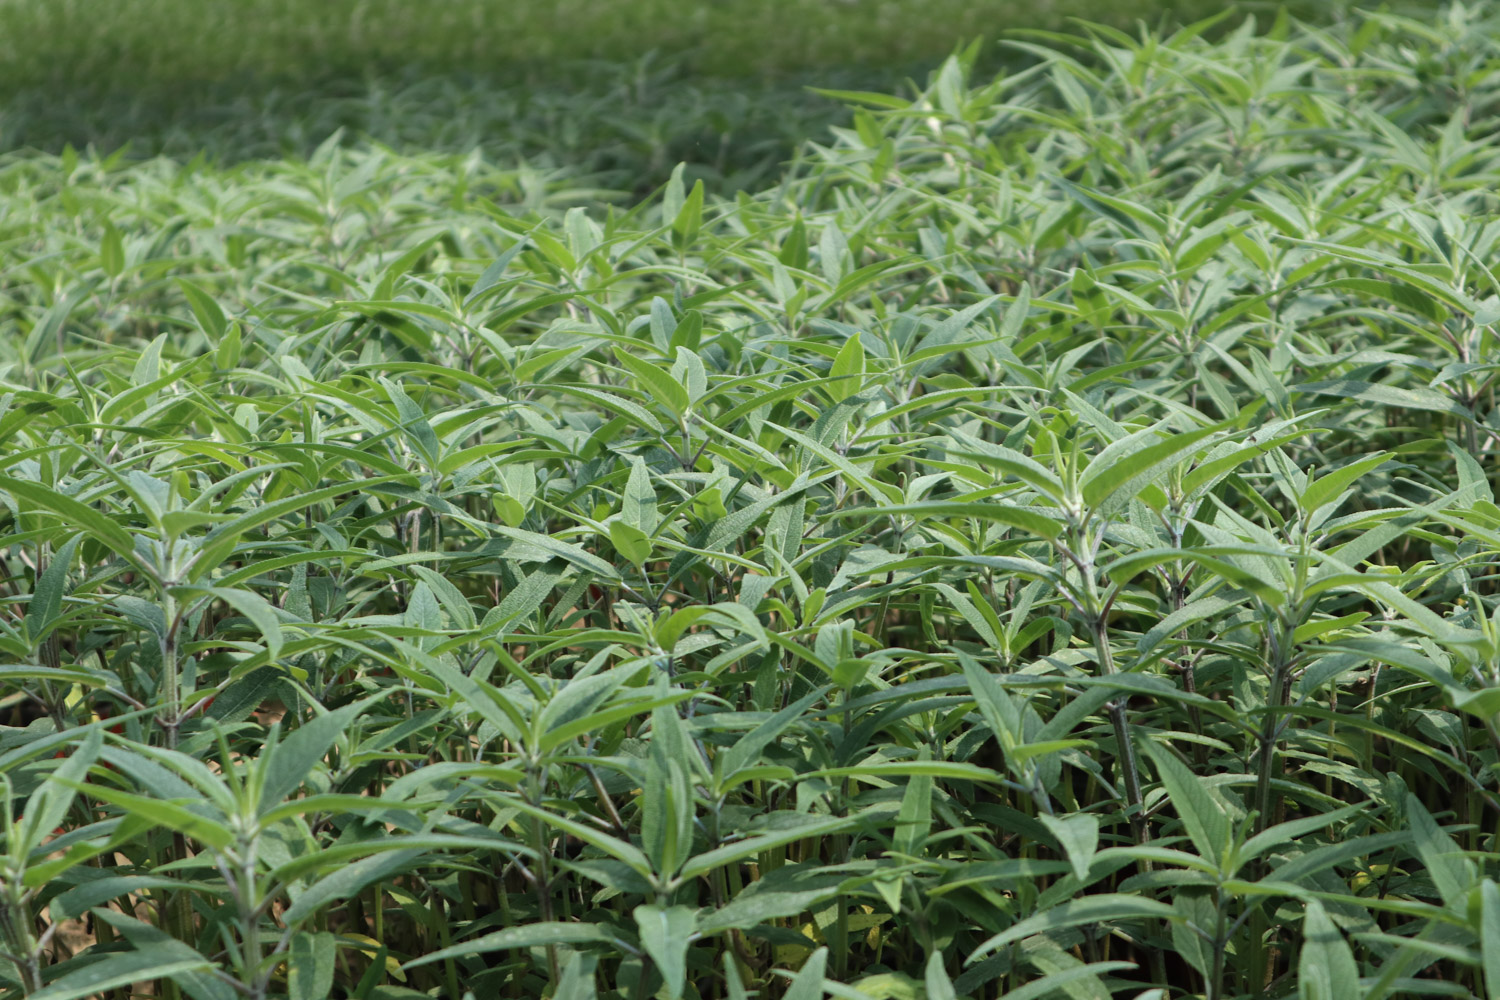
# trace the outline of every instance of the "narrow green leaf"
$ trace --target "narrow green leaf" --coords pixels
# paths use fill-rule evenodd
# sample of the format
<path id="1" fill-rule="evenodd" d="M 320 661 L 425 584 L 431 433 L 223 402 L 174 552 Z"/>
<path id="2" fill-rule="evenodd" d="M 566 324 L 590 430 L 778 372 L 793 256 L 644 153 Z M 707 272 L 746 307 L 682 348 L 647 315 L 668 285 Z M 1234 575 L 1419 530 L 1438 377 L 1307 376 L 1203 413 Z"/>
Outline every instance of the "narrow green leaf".
<path id="1" fill-rule="evenodd" d="M 18 498 L 59 515 L 70 526 L 83 529 L 89 536 L 102 543 L 118 554 L 130 555 L 134 548 L 134 539 L 124 527 L 87 505 L 34 482 L 0 475 L 0 487 Z"/>
<path id="2" fill-rule="evenodd" d="M 829 949 L 822 947 L 813 952 L 787 986 L 781 1000 L 822 1000 L 824 992 L 824 977 Z"/>
<path id="3" fill-rule="evenodd" d="M 1175 920 L 1180 918 L 1172 907 L 1157 901 L 1137 896 L 1117 893 L 1103 893 L 1074 899 L 1020 921 L 1008 929 L 984 941 L 969 958 L 973 962 L 1011 943 L 1038 933 L 1092 923 L 1155 919 Z"/>
<path id="4" fill-rule="evenodd" d="M 334 902 L 351 898 L 366 886 L 374 882 L 387 880 L 412 868 L 427 852 L 419 847 L 378 853 L 337 869 L 331 874 L 316 882 L 299 895 L 283 915 L 284 922 L 291 926 L 297 926 L 323 906 Z"/>
<path id="5" fill-rule="evenodd" d="M 832 519 L 871 518 L 886 516 L 903 516 L 917 519 L 930 518 L 970 518 L 998 523 L 1016 527 L 1042 538 L 1050 539 L 1058 537 L 1064 528 L 1060 522 L 1038 511 L 1029 508 L 1000 503 L 927 501 L 929 502 L 850 508 L 831 512 L 828 517 Z"/>
<path id="6" fill-rule="evenodd" d="M 75 535 L 58 548 L 35 585 L 26 613 L 25 624 L 27 637 L 34 643 L 40 642 L 45 637 L 61 616 L 63 601 L 66 591 L 66 580 L 81 536 Z"/>
<path id="7" fill-rule="evenodd" d="M 325 932 L 315 933 L 299 932 L 293 936 L 287 959 L 288 1000 L 325 1000 L 330 994 L 335 974 L 335 939 L 333 934 Z"/>
<path id="8" fill-rule="evenodd" d="M 1288 386 L 1289 391 L 1334 396 L 1349 399 L 1355 399 L 1385 407 L 1443 413 L 1472 420 L 1472 414 L 1468 409 L 1449 397 L 1429 389 L 1413 389 L 1346 379 L 1314 382 Z"/>
<path id="9" fill-rule="evenodd" d="M 1086 504 L 1105 513 L 1113 511 L 1137 495 L 1148 485 L 1164 475 L 1169 466 L 1182 459 L 1185 453 L 1196 450 L 1204 440 L 1222 431 L 1226 424 L 1218 424 L 1180 433 L 1170 433 L 1165 438 L 1154 441 L 1142 441 L 1127 449 L 1101 456 L 1089 465 L 1080 483 L 1082 498 Z"/>
<path id="10" fill-rule="evenodd" d="M 1055 836 L 1062 847 L 1075 875 L 1081 880 L 1087 880 L 1090 867 L 1098 846 L 1099 832 L 1099 819 L 1092 814 L 1078 813 L 1062 817 L 1047 815 L 1038 817 L 1043 825 Z"/>
<path id="11" fill-rule="evenodd" d="M 1480 950 L 1486 1000 L 1500 1000 L 1500 888 L 1493 879 L 1485 879 L 1481 886 L 1480 895 Z"/>
<path id="12" fill-rule="evenodd" d="M 615 520 L 609 523 L 609 537 L 616 550 L 638 569 L 642 569 L 651 556 L 653 545 L 644 531 L 623 521 Z"/>
<path id="13" fill-rule="evenodd" d="M 191 810 L 188 806 L 194 803 L 190 800 L 169 801 L 137 795 L 106 786 L 88 785 L 56 778 L 61 782 L 81 791 L 85 791 L 92 797 L 120 807 L 128 813 L 149 821 L 153 826 L 160 825 L 180 832 L 209 846 L 221 850 L 230 846 L 234 841 L 234 836 L 219 820 L 207 817 Z"/>
<path id="14" fill-rule="evenodd" d="M 1303 943 L 1298 969 L 1302 1000 L 1360 1000 L 1359 970 L 1349 946 L 1318 899 L 1308 901 L 1303 929 Z"/>
<path id="15" fill-rule="evenodd" d="M 845 342 L 833 360 L 829 373 L 830 381 L 825 384 L 825 390 L 836 404 L 854 395 L 861 387 L 860 382 L 865 370 L 865 353 L 860 338 L 860 334 L 857 330 Z"/>
<path id="16" fill-rule="evenodd" d="M 1168 749 L 1153 742 L 1146 742 L 1145 748 L 1155 764 L 1170 801 L 1182 822 L 1199 855 L 1206 861 L 1216 866 L 1223 866 L 1230 843 L 1230 818 L 1222 805 L 1199 778 Z"/>
<path id="17" fill-rule="evenodd" d="M 999 1000 L 1030 1000 L 1060 993 L 1065 993 L 1071 996 L 1084 996 L 1109 995 L 1100 977 L 1112 973 L 1136 968 L 1135 963 L 1119 961 L 1108 961 L 1075 966 L 1053 972 L 1008 991 Z M 1096 986 L 1096 990 L 1086 992 L 1090 981 Z"/>
<path id="18" fill-rule="evenodd" d="M 1416 849 L 1443 901 L 1449 907 L 1461 906 L 1467 899 L 1469 891 L 1476 881 L 1476 870 L 1473 862 L 1467 858 L 1457 844 L 1437 823 L 1416 795 L 1407 795 L 1406 810 Z"/>
<path id="19" fill-rule="evenodd" d="M 924 981 L 926 992 L 926 1000 L 958 1000 L 957 993 L 945 967 L 944 958 L 941 951 L 934 951 L 929 955 L 925 970 Z"/>
<path id="20" fill-rule="evenodd" d="M 86 780 L 89 770 L 98 757 L 102 747 L 102 733 L 98 727 L 89 729 L 80 744 L 61 766 L 51 773 L 38 789 L 34 791 L 27 802 L 21 825 L 19 850 L 24 856 L 42 845 L 44 840 L 62 825 L 74 801 L 77 791 Z"/>
<path id="21" fill-rule="evenodd" d="M 190 308 L 201 329 L 210 336 L 212 344 L 217 345 L 224 336 L 228 324 L 228 320 L 218 302 L 199 286 L 185 279 L 178 278 L 177 283 L 187 300 Z"/>
<path id="22" fill-rule="evenodd" d="M 690 401 L 687 389 L 667 372 L 655 365 L 637 358 L 622 349 L 616 349 L 615 354 L 622 366 L 626 368 L 650 397 L 664 406 L 675 416 L 680 418 L 688 411 Z"/>
<path id="23" fill-rule="evenodd" d="M 850 829 L 862 820 L 857 816 L 834 817 L 817 820 L 790 829 L 752 836 L 742 840 L 729 843 L 689 859 L 679 874 L 680 879 L 693 878 L 746 857 L 805 838 L 820 837 Z"/>
<path id="24" fill-rule="evenodd" d="M 662 907 L 658 905 L 643 905 L 635 908 L 634 915 L 638 928 L 641 945 L 652 959 L 665 980 L 668 1000 L 677 1000 L 683 995 L 686 983 L 686 954 L 693 939 L 696 922 L 695 911 L 687 906 Z"/>
<path id="25" fill-rule="evenodd" d="M 90 911 L 93 919 L 110 926 L 139 953 L 153 955 L 160 961 L 170 961 L 188 964 L 198 961 L 201 956 L 189 945 L 174 938 L 162 930 L 111 909 L 101 907 Z M 234 1000 L 238 995 L 229 984 L 214 976 L 208 967 L 194 971 L 180 971 L 170 976 L 192 1000 Z"/>
<path id="26" fill-rule="evenodd" d="M 609 563 L 577 546 L 544 534 L 503 526 L 494 526 L 492 530 L 497 534 L 530 545 L 605 579 L 613 581 L 619 580 L 619 575 Z"/>
<path id="27" fill-rule="evenodd" d="M 1335 499 L 1349 486 L 1358 479 L 1380 466 L 1387 460 L 1388 456 L 1382 453 L 1346 465 L 1311 482 L 1300 498 L 1300 505 L 1304 513 L 1310 516 Z"/>
<path id="28" fill-rule="evenodd" d="M 903 795 L 893 837 L 893 846 L 896 853 L 908 856 L 918 856 L 922 851 L 932 825 L 932 800 L 934 781 L 932 775 L 921 774 L 910 777 Z M 931 748 L 923 747 L 920 752 L 920 760 L 930 760 Z"/>
<path id="29" fill-rule="evenodd" d="M 205 958 L 173 960 L 154 952 L 131 951 L 107 956 L 58 978 L 39 991 L 30 994 L 30 1000 L 79 1000 L 86 997 L 98 997 L 110 990 L 151 979 L 170 979 L 186 973 L 205 972 L 213 967 Z"/>
<path id="30" fill-rule="evenodd" d="M 264 778 L 258 809 L 262 814 L 278 806 L 301 785 L 311 771 L 325 759 L 329 750 L 357 716 L 381 696 L 375 695 L 331 712 L 327 712 L 303 724 L 265 753 L 260 760 Z"/>
<path id="31" fill-rule="evenodd" d="M 406 963 L 402 968 L 413 968 L 447 959 L 502 950 L 560 945 L 586 944 L 607 939 L 603 928 L 594 923 L 536 922 L 511 927 L 423 955 Z"/>

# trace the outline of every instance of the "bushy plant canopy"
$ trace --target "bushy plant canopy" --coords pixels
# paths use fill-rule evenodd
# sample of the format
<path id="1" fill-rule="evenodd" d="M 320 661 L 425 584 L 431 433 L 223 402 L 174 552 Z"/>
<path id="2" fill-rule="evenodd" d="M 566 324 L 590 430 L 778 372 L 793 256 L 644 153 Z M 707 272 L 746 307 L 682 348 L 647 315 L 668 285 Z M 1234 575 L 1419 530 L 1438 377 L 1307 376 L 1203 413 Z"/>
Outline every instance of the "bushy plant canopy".
<path id="1" fill-rule="evenodd" d="M 462 156 L 328 142 L 312 156 L 218 166 L 69 153 L 7 159 L 0 180 L 0 520 L 4 524 L 0 758 L 0 974 L 7 996 L 251 998 L 988 998 L 1500 996 L 1500 587 L 1497 239 L 1496 11 L 1455 6 L 1423 21 L 1370 13 L 1326 30 L 1279 20 L 1271 31 L 1018 34 L 1033 68 L 985 81 L 959 53 L 916 95 L 842 92 L 853 118 L 762 191 L 719 199 L 682 172 L 631 209 L 543 172 Z"/>

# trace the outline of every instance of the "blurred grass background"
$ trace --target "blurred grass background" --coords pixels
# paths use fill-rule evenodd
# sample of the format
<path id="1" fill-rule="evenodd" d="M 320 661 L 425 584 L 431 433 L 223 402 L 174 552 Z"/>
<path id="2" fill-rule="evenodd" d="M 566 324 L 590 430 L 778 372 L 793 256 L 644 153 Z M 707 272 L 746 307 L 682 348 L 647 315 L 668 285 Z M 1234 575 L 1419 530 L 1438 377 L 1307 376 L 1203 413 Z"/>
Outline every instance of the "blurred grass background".
<path id="1" fill-rule="evenodd" d="M 1008 56 L 994 41 L 1013 28 L 1062 29 L 1075 17 L 1116 25 L 1186 23 L 1226 9 L 1204 0 L 507 0 L 0 0 L 0 150 L 81 148 L 221 161 L 303 154 L 336 130 L 405 150 L 470 151 L 597 179 L 601 184 L 638 192 L 652 187 L 680 159 L 723 191 L 763 181 L 803 138 L 821 135 L 848 114 L 838 103 L 807 93 L 806 85 L 896 91 L 907 77 L 919 79 L 958 44 L 977 38 L 986 41 L 982 69 L 999 69 Z M 1226 27 L 1253 13 L 1267 23 L 1282 3 L 1240 3 Z M 1327 14 L 1331 4 L 1299 0 L 1297 14 Z"/>
<path id="2" fill-rule="evenodd" d="M 529 82 L 568 83 L 577 61 L 629 61 L 652 48 L 681 58 L 691 74 L 735 78 L 798 75 L 833 68 L 908 68 L 943 57 L 961 39 L 994 36 L 1010 27 L 1057 28 L 1074 16 L 1127 26 L 1140 19 L 1176 21 L 1213 14 L 1227 5 L 1199 0 L 557 0 L 535 3 L 510 0 L 4 0 L 0 10 L 0 88 L 7 92 L 36 86 L 119 88 L 179 87 L 248 79 L 304 81 L 398 71 L 463 72 Z"/>

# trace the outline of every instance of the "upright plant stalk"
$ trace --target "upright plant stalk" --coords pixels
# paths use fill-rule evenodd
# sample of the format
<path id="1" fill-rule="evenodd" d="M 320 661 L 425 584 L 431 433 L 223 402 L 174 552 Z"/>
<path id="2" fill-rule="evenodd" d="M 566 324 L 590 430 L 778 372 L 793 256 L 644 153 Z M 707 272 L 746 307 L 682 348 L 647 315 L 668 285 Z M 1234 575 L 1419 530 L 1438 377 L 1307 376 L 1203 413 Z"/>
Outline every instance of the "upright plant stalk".
<path id="1" fill-rule="evenodd" d="M 1145 844 L 1150 838 L 1149 824 L 1144 813 L 1144 801 L 1138 761 L 1136 755 L 1124 695 L 1110 700 L 1107 709 L 1119 751 L 1119 757 L 1127 803 L 1132 810 L 1130 821 L 1138 843 Z M 1117 671 L 1107 634 L 1107 625 L 1096 619 L 1092 624 L 1094 647 L 1101 670 L 1105 676 L 1114 675 Z"/>
<path id="2" fill-rule="evenodd" d="M 1102 676 L 1112 676 L 1118 672 L 1108 637 L 1108 619 L 1113 603 L 1113 595 L 1107 598 L 1101 596 L 1096 575 L 1096 552 L 1100 539 L 1092 541 L 1085 539 L 1081 528 L 1075 526 L 1072 533 L 1073 548 L 1062 547 L 1063 554 L 1072 562 L 1082 578 L 1082 587 L 1076 599 L 1090 631 L 1097 664 Z M 1130 823 L 1138 843 L 1144 844 L 1151 836 L 1144 812 L 1144 802 L 1139 767 L 1135 752 L 1125 699 L 1122 695 L 1111 700 L 1107 709 L 1118 750 L 1118 760 L 1125 792 L 1127 807 L 1131 810 Z"/>
<path id="3" fill-rule="evenodd" d="M 1186 605 L 1187 583 L 1188 575 L 1180 558 L 1167 575 L 1168 597 L 1172 613 L 1180 611 Z M 1174 493 L 1168 517 L 1163 518 L 1173 548 L 1181 549 L 1184 533 L 1182 522 L 1183 516 L 1181 500 L 1176 491 L 1179 484 L 1174 480 L 1173 487 Z M 1195 661 L 1190 658 L 1183 658 L 1175 665 L 1182 679 L 1183 689 L 1190 697 L 1196 695 Z M 1188 716 L 1195 735 L 1202 737 L 1204 730 L 1201 711 L 1195 702 L 1189 701 L 1187 705 Z M 1191 748 L 1195 764 L 1200 767 L 1206 766 L 1206 755 L 1202 744 L 1195 742 Z M 1178 650 L 1180 657 L 1186 651 L 1186 647 L 1179 645 Z M 1177 634 L 1186 636 L 1185 630 Z"/>
<path id="4" fill-rule="evenodd" d="M 247 989 L 246 995 L 253 1000 L 265 1000 L 268 985 L 267 978 L 259 972 L 263 956 L 260 925 L 261 913 L 256 866 L 257 844 L 252 836 L 241 841 L 237 878 L 236 895 L 239 911 L 243 970 L 242 977 Z"/>
<path id="5" fill-rule="evenodd" d="M 1268 636 L 1271 665 L 1269 689 L 1267 693 L 1267 714 L 1257 738 L 1258 758 L 1255 792 L 1255 806 L 1257 813 L 1254 832 L 1261 832 L 1271 825 L 1277 804 L 1273 782 L 1275 774 L 1280 735 L 1285 725 L 1282 713 L 1288 702 L 1292 661 L 1292 626 L 1284 624 L 1279 634 L 1273 633 Z"/>
<path id="6" fill-rule="evenodd" d="M 1316 596 L 1304 601 L 1307 573 L 1312 544 L 1305 522 L 1298 542 L 1299 556 L 1293 566 L 1294 581 L 1290 599 L 1277 614 L 1264 614 L 1268 620 L 1274 619 L 1278 627 L 1267 631 L 1267 650 L 1270 667 L 1269 686 L 1266 697 L 1267 715 L 1258 737 L 1259 756 L 1255 789 L 1256 833 L 1262 832 L 1273 823 L 1278 798 L 1273 787 L 1280 736 L 1286 725 L 1283 710 L 1287 707 L 1292 671 L 1296 658 L 1294 654 L 1296 628 L 1315 612 L 1318 601 Z M 1263 864 L 1256 869 L 1264 871 Z"/>
<path id="7" fill-rule="evenodd" d="M 1278 796 L 1273 783 L 1276 775 L 1280 735 L 1285 726 L 1282 710 L 1287 706 L 1293 660 L 1292 651 L 1296 617 L 1290 622 L 1278 615 L 1279 629 L 1268 632 L 1267 641 L 1271 670 L 1266 702 L 1267 714 L 1256 738 L 1258 755 L 1254 793 L 1255 818 L 1253 830 L 1257 835 L 1272 826 L 1278 805 Z M 1261 901 L 1250 903 L 1248 963 L 1253 980 L 1245 985 L 1253 991 L 1265 990 L 1274 972 L 1276 948 L 1266 946 L 1266 936 L 1273 931 Z M 1263 855 L 1255 860 L 1250 872 L 1252 879 L 1259 879 L 1265 875 L 1267 858 Z M 1301 575 L 1299 570 L 1299 596 Z"/>
<path id="8" fill-rule="evenodd" d="M 160 640 L 161 681 L 158 722 L 162 726 L 166 748 L 175 751 L 178 747 L 182 720 L 179 654 L 179 637 L 183 612 L 174 596 L 167 589 L 173 576 L 173 568 L 169 567 L 161 586 L 161 606 L 164 623 L 164 633 Z M 191 901 L 186 889 L 168 890 L 166 921 L 166 931 L 180 941 L 189 942 L 193 923 Z M 188 853 L 187 840 L 180 831 L 174 831 L 166 860 L 168 864 L 186 859 Z M 165 979 L 160 984 L 168 1000 L 177 1000 L 182 993 L 175 980 Z"/>
<path id="9" fill-rule="evenodd" d="M 1224 993 L 1225 977 L 1227 969 L 1227 949 L 1229 934 L 1229 896 L 1221 887 L 1217 893 L 1214 937 L 1210 971 L 1206 985 L 1206 1000 L 1222 1000 Z"/>
<path id="10" fill-rule="evenodd" d="M 180 626 L 179 612 L 175 598 L 165 590 L 164 584 L 161 605 L 164 623 L 164 632 L 160 641 L 161 690 L 158 720 L 163 729 L 165 744 L 169 750 L 176 750 L 179 740 L 181 695 L 178 656 L 178 633 Z"/>
<path id="11" fill-rule="evenodd" d="M 0 936 L 3 940 L 7 956 L 17 971 L 25 996 L 42 989 L 41 965 L 36 942 L 32 930 L 32 920 L 29 908 L 22 897 L 20 882 L 15 873 L 8 872 L 0 885 Z"/>
<path id="12" fill-rule="evenodd" d="M 556 918 L 552 897 L 552 883 L 551 852 L 545 827 L 540 818 L 533 818 L 532 823 L 533 848 L 537 854 L 536 868 L 533 879 L 538 898 L 540 917 L 545 922 L 552 922 Z M 534 766 L 528 770 L 527 778 L 532 804 L 540 807 L 542 799 L 542 781 Z M 548 966 L 551 982 L 555 984 L 558 980 L 560 971 L 556 945 L 549 943 L 546 947 Z"/>
<path id="13" fill-rule="evenodd" d="M 1061 547 L 1064 556 L 1072 562 L 1082 578 L 1082 588 L 1074 599 L 1079 605 L 1091 634 L 1098 669 L 1103 676 L 1114 676 L 1118 671 L 1108 636 L 1108 620 L 1117 591 L 1111 591 L 1107 597 L 1101 595 L 1097 577 L 1096 557 L 1104 535 L 1102 526 L 1093 540 L 1085 539 L 1075 514 L 1072 532 L 1073 548 Z M 1122 695 L 1110 700 L 1107 710 L 1117 746 L 1117 759 L 1124 787 L 1131 829 L 1137 844 L 1144 845 L 1151 839 L 1150 825 L 1145 812 L 1140 771 L 1127 710 L 1127 698 Z M 1153 981 L 1165 985 L 1169 981 L 1164 955 L 1154 947 L 1147 955 Z M 1142 860 L 1139 867 L 1143 874 L 1151 871 L 1151 862 Z"/>

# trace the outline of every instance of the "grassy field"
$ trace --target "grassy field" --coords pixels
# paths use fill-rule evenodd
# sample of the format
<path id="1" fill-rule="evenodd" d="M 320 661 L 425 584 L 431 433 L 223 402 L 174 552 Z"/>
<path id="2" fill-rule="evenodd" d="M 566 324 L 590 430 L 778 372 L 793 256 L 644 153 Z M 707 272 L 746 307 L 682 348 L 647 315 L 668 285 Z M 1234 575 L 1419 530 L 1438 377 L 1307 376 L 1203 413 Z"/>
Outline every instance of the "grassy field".
<path id="1" fill-rule="evenodd" d="M 1056 29 L 1080 14 L 1121 27 L 1203 17 L 1223 9 L 1197 0 L 1098 2 L 1094 0 L 1047 0 L 1033 5 L 1010 0 L 885 0 L 770 0 L 685 3 L 680 0 L 642 0 L 627 4 L 598 0 L 573 0 L 531 5 L 488 0 L 445 0 L 427 5 L 401 0 L 328 0 L 312 5 L 293 0 L 144 0 L 127 6 L 102 0 L 61 0 L 49 4 L 11 0 L 0 8 L 0 32 L 5 48 L 0 84 L 8 88 L 40 85 L 131 89 L 174 89 L 235 79 L 303 81 L 386 73 L 414 68 L 437 74 L 461 72 L 540 84 L 573 82 L 580 62 L 619 63 L 653 50 L 684 59 L 693 75 L 740 79 L 861 68 L 883 72 L 918 68 L 945 57 L 959 39 L 996 36 L 1012 28 Z"/>
<path id="2" fill-rule="evenodd" d="M 572 171 L 639 196 L 659 185 L 679 161 L 721 193 L 769 184 L 801 142 L 849 119 L 842 104 L 807 93 L 806 86 L 891 91 L 925 75 L 960 44 L 983 38 L 982 69 L 1024 65 L 1032 57 L 996 41 L 1014 29 L 1056 29 L 1083 14 L 1126 28 L 1141 20 L 1155 24 L 1216 13 L 1222 6 L 1197 0 L 1053 0 L 1038 5 L 1008 0 L 716 0 L 712 2 L 583 0 L 530 4 L 496 0 L 447 0 L 423 5 L 406 0 L 73 0 L 8 0 L 0 5 L 0 149 L 94 147 L 107 154 L 127 145 L 133 158 L 162 153 L 185 160 L 204 154 L 217 162 L 307 154 L 336 129 L 408 152 L 484 152 L 495 160 Z M 1252 2 L 1243 9 L 1267 16 L 1273 5 Z"/>
<path id="3" fill-rule="evenodd" d="M 744 31 L 672 24 L 699 47 L 600 71 L 604 97 L 561 91 L 468 2 L 430 7 L 400 51 L 385 48 L 396 4 L 330 5 L 324 38 L 357 12 L 352 40 L 386 79 L 277 40 L 291 4 L 60 6 L 81 38 L 36 4 L 1 6 L 14 123 L 46 111 L 36 88 L 115 80 L 151 146 L 214 155 L 140 158 L 107 145 L 8 154 L 0 165 L 0 765 L 0 997 L 345 1000 L 548 998 L 555 1000 L 1224 1000 L 1500 997 L 1500 337 L 1500 136 L 1500 11 L 1488 6 L 1122 33 L 1110 27 L 1013 37 L 1025 58 L 997 77 L 964 51 L 915 86 L 800 96 L 846 108 L 842 125 L 782 152 L 813 114 L 766 102 L 808 65 L 744 4 L 703 6 Z M 936 14 L 895 40 L 862 5 L 805 5 L 828 25 L 865 9 L 870 33 L 838 32 L 843 68 L 951 49 Z M 205 94 L 239 74 L 285 83 L 216 118 L 164 125 L 150 90 L 198 74 Z M 421 69 L 451 53 L 455 73 L 508 51 L 539 82 L 473 89 Z M 677 166 L 678 141 L 731 110 L 767 131 Z M 654 8 L 609 7 L 578 57 L 601 57 Z M 687 79 L 697 65 L 767 81 L 759 92 Z M 226 11 L 259 11 L 265 31 L 230 35 Z M 313 102 L 314 66 L 354 82 Z M 48 61 L 70 44 L 87 66 Z M 662 132 L 629 137 L 653 113 Z"/>

